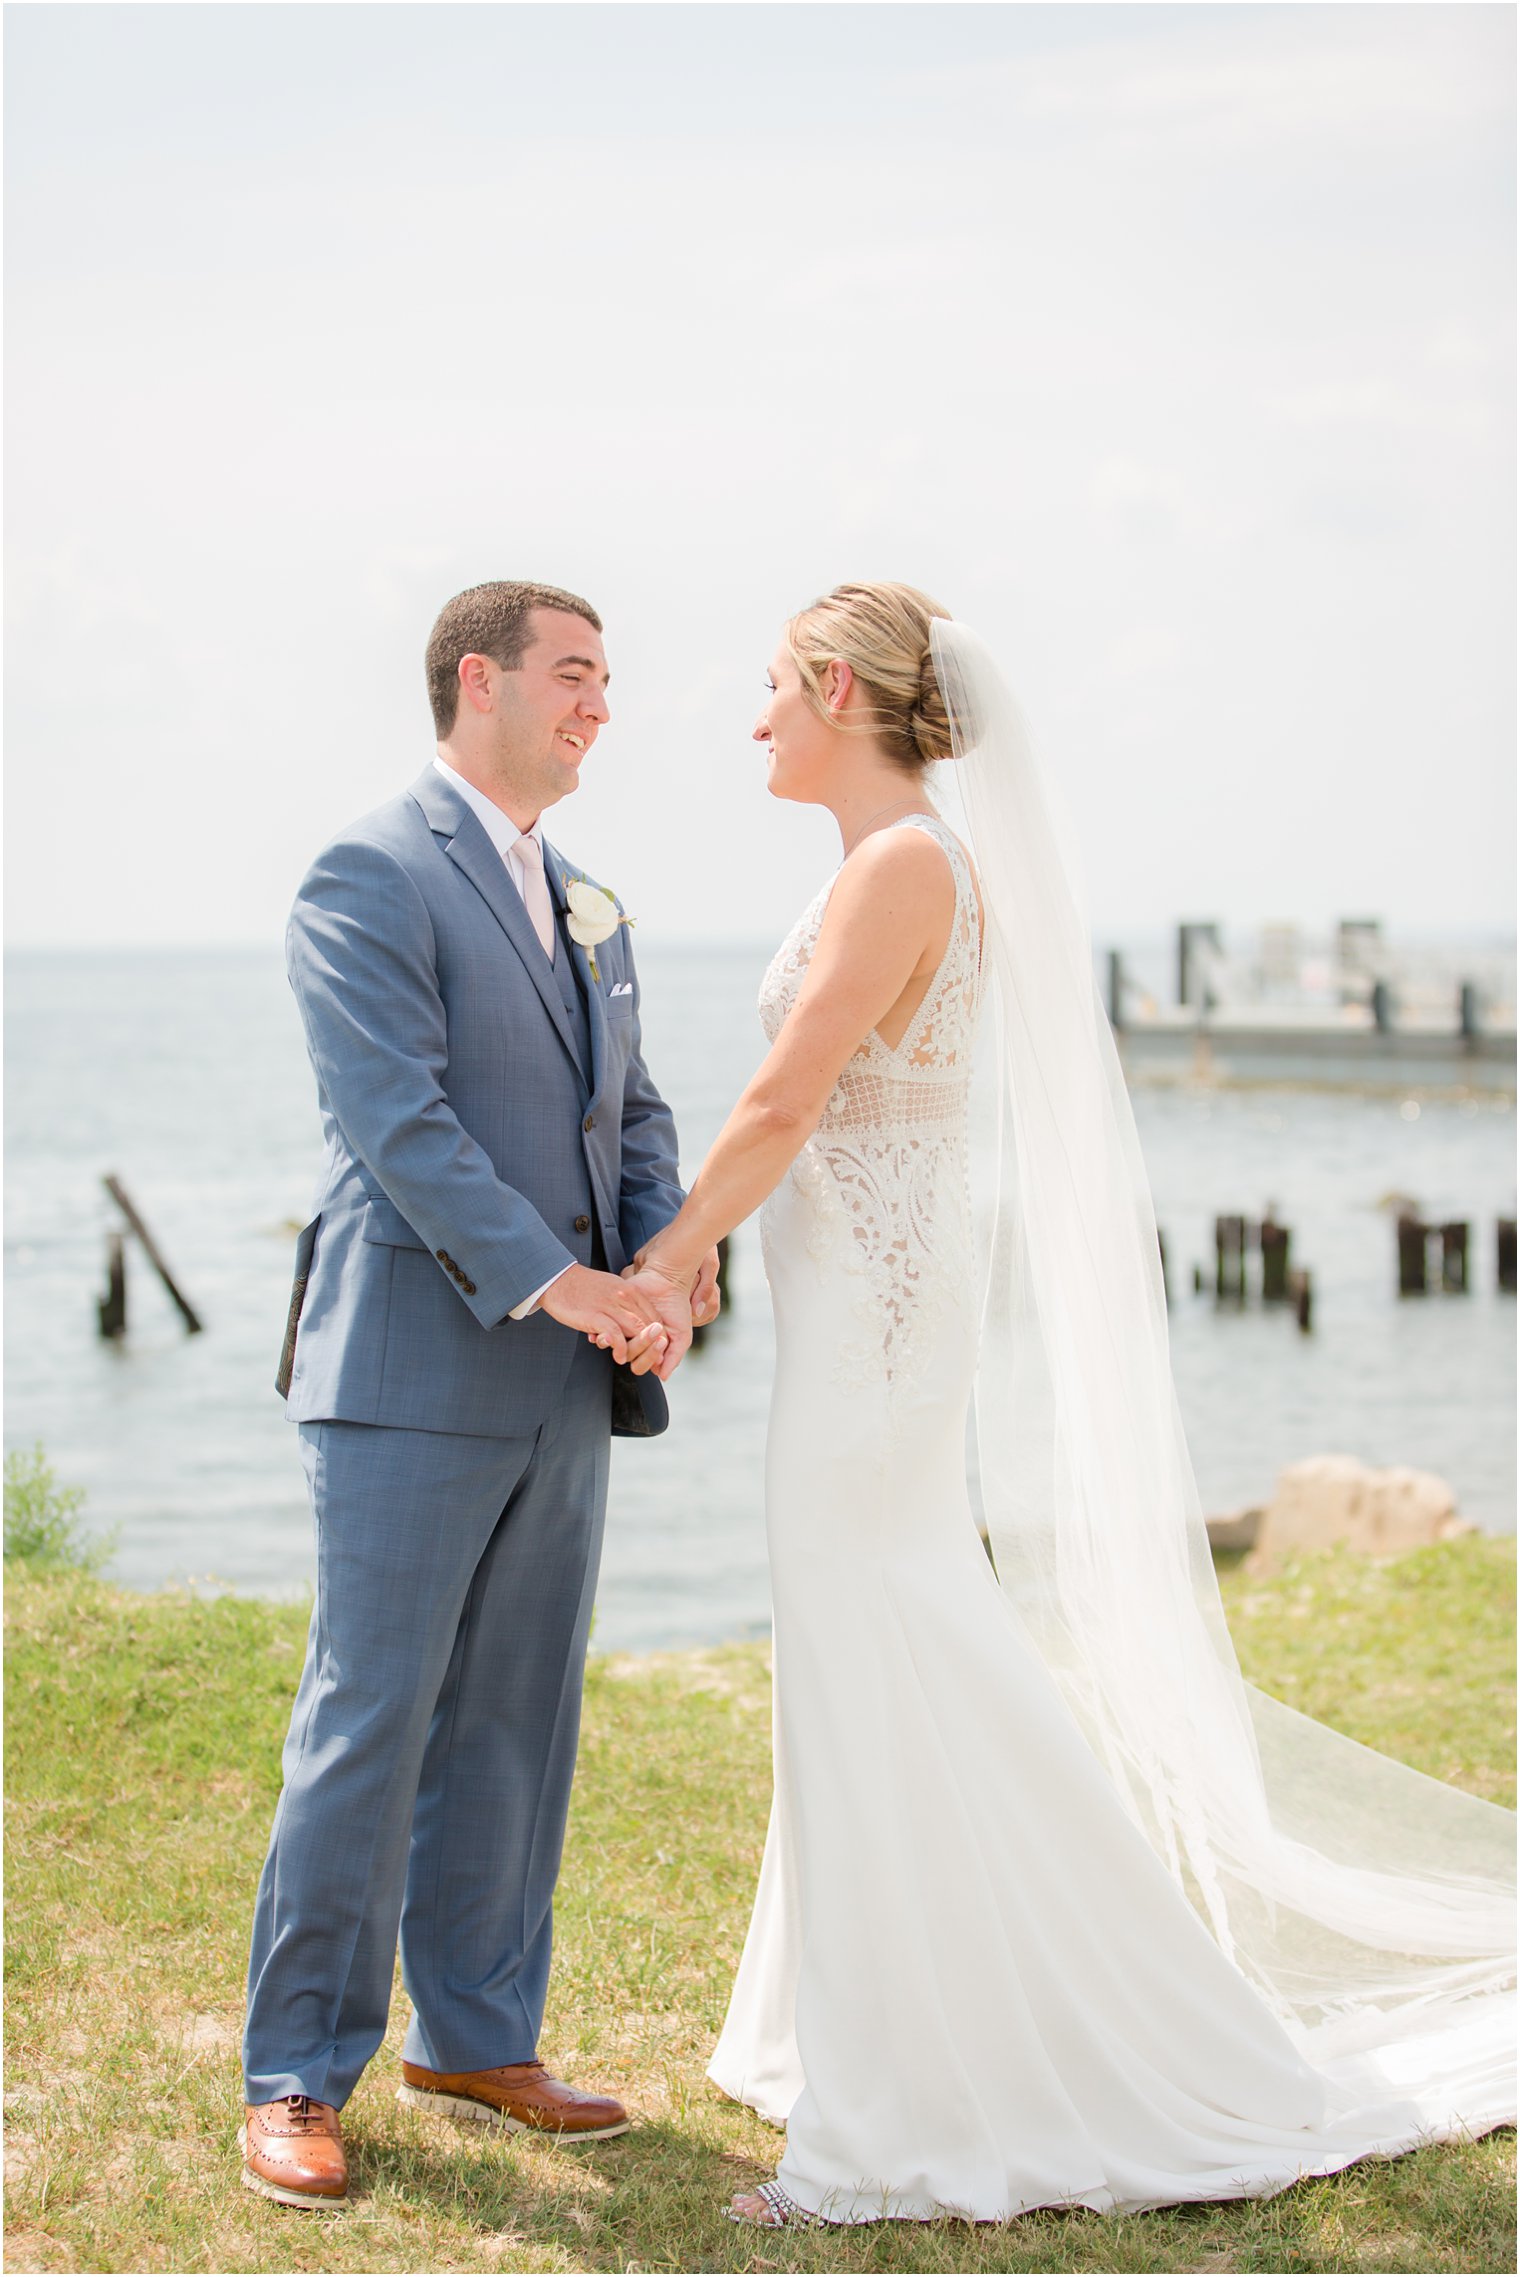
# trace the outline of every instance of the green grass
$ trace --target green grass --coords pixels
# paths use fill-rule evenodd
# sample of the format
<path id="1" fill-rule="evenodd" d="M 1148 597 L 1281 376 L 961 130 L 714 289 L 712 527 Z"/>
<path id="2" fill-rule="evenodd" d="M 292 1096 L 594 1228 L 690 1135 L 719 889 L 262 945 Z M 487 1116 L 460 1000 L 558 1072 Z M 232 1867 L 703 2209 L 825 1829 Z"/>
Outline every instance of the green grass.
<path id="1" fill-rule="evenodd" d="M 86 1575 L 11 1568 L 7 1589 L 10 1807 L 7 2211 L 11 2270 L 192 2270 L 1489 2271 L 1515 2268 L 1510 2138 L 1436 2149 L 1299 2187 L 1272 2201 L 1112 2219 L 1083 2213 L 1031 2216 L 1003 2230 L 899 2226 L 774 2237 L 734 2230 L 719 2214 L 728 2194 L 774 2166 L 779 2137 L 703 2080 L 742 1938 L 762 1841 L 769 1779 L 767 1655 L 758 1646 L 592 1665 L 581 1763 L 559 1904 L 558 1954 L 543 2054 L 565 2077 L 625 2093 L 639 2122 L 628 2138 L 575 2152 L 521 2138 L 490 2140 L 399 2108 L 393 2094 L 402 2015 L 344 2115 L 357 2193 L 345 2214 L 326 2221 L 270 2207 L 237 2186 L 238 2039 L 248 1914 L 278 1784 L 278 1749 L 303 1650 L 302 1611 L 250 1600 L 127 1596 Z M 1479 1794 L 1512 1796 L 1513 1544 L 1466 1539 L 1380 1567 L 1339 1554 L 1302 1561 L 1268 1582 L 1226 1577 L 1232 1620 L 1248 1674 L 1302 1708 Z"/>

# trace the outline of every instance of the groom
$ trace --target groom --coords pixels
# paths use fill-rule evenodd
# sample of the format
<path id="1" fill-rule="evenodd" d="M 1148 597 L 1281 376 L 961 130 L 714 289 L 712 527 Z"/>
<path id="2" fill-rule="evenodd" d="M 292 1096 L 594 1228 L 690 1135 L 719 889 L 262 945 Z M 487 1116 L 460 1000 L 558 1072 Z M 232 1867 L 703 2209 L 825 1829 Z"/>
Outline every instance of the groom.
<path id="1" fill-rule="evenodd" d="M 665 1379 L 689 1343 L 691 1313 L 665 1286 L 620 1271 L 678 1210 L 676 1131 L 641 1057 L 636 979 L 625 925 L 587 954 L 567 914 L 568 864 L 543 837 L 539 816 L 571 791 L 608 712 L 601 620 L 585 601 L 550 586 L 500 581 L 459 594 L 439 615 L 426 654 L 439 753 L 409 790 L 346 831 L 315 860 L 288 927 L 288 966 L 316 1073 L 327 1148 L 315 1221 L 302 1234 L 279 1386 L 299 1431 L 317 1533 L 317 1587 L 307 1653 L 284 1753 L 284 1783 L 254 1912 L 245 2045 L 244 2183 L 282 2203 L 322 2209 L 344 2201 L 348 2181 L 338 2113 L 385 2033 L 398 1933 L 412 2010 L 400 2098 L 418 2107 L 581 2139 L 624 2132 L 623 2106 L 553 2080 L 536 2056 L 551 1949 L 551 1911 L 576 1750 L 583 1666 L 600 1550 L 612 1429 L 646 1436 L 666 1428 Z M 699 1321 L 717 1312 L 712 1258 L 693 1291 Z"/>

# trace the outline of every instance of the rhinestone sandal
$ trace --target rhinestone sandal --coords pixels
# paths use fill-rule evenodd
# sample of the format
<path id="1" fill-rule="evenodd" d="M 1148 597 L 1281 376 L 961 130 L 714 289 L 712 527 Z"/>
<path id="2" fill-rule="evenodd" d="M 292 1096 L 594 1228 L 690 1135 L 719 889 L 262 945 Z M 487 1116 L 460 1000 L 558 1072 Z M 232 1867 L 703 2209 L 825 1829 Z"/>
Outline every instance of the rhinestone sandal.
<path id="1" fill-rule="evenodd" d="M 814 2226 L 819 2218 L 802 2207 L 773 2179 L 760 2185 L 752 2192 L 735 2193 L 736 2196 L 754 2196 L 762 2200 L 770 2211 L 769 2218 L 743 2212 L 733 2202 L 725 2210 L 728 2219 L 739 2225 L 764 2229 L 807 2228 Z"/>

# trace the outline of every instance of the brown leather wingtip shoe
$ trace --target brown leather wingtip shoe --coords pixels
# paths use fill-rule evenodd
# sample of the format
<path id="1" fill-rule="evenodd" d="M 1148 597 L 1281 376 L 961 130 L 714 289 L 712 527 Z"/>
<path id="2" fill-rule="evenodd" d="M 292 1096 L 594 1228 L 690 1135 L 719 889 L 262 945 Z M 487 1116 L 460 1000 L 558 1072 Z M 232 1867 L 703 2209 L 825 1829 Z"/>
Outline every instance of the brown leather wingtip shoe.
<path id="1" fill-rule="evenodd" d="M 335 2211 L 347 2202 L 348 2173 L 337 2109 L 302 2095 L 292 2095 L 258 2106 L 245 2106 L 245 2126 L 239 2130 L 244 2186 L 283 2205 L 324 2212 Z"/>
<path id="2" fill-rule="evenodd" d="M 552 2078 L 538 2061 L 461 2074 L 440 2074 L 405 2061 L 397 2100 L 410 2107 L 516 2131 L 538 2131 L 565 2140 L 598 2140 L 624 2134 L 631 2124 L 626 2110 L 616 2099 L 584 2093 Z"/>

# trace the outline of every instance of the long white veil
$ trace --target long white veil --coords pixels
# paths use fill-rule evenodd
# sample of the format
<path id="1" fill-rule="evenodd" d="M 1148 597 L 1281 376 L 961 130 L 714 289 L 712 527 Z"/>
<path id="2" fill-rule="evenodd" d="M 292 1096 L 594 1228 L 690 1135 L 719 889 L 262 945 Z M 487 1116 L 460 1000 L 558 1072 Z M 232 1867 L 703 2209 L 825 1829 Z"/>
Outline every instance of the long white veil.
<path id="1" fill-rule="evenodd" d="M 954 759 L 940 770 L 946 805 L 963 819 L 987 909 L 985 1022 L 996 1035 L 1000 1134 L 976 1409 L 983 1502 L 999 1581 L 1129 1809 L 1227 1952 L 1315 2059 L 1351 2086 L 1415 2097 L 1433 2124 L 1493 2125 L 1515 2113 L 1508 2004 L 1491 1997 L 1513 1982 L 1514 1816 L 1370 1751 L 1266 1696 L 1242 1678 L 1227 1629 L 1172 1383 L 1156 1225 L 1131 1105 L 1096 983 L 1070 861 L 1019 707 L 982 640 L 959 622 L 935 620 L 932 655 L 953 726 Z"/>

